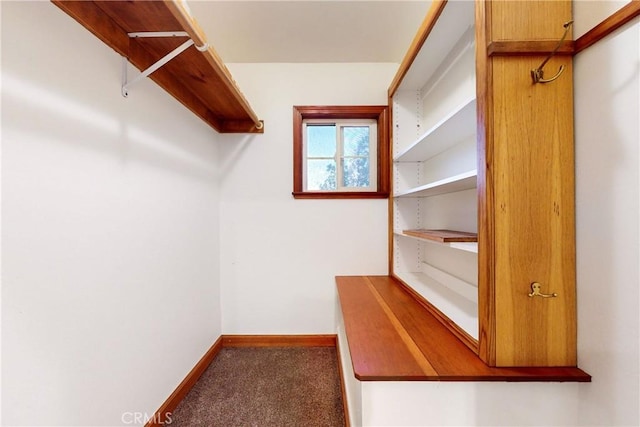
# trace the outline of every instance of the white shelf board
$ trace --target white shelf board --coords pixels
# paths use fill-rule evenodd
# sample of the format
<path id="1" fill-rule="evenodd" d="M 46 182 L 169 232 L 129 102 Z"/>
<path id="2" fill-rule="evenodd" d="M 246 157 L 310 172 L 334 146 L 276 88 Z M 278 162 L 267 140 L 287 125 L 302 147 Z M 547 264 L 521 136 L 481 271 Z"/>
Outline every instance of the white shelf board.
<path id="1" fill-rule="evenodd" d="M 478 246 L 477 242 L 445 242 L 445 243 L 410 235 L 405 234 L 400 230 L 394 230 L 394 234 L 401 237 L 409 239 L 413 239 L 422 242 L 427 242 L 432 244 L 450 247 L 450 248 L 473 253 L 478 253 Z"/>
<path id="2" fill-rule="evenodd" d="M 473 1 L 448 1 L 436 24 L 422 46 L 419 53 L 414 59 L 410 68 L 400 84 L 399 90 L 420 90 L 433 76 L 439 66 L 456 45 L 459 40 L 469 27 L 474 27 L 475 17 L 475 6 Z"/>
<path id="3" fill-rule="evenodd" d="M 477 184 L 477 170 L 473 170 L 437 181 L 429 183 L 403 191 L 397 192 L 392 196 L 396 198 L 405 197 L 426 197 L 449 193 L 476 188 Z"/>
<path id="4" fill-rule="evenodd" d="M 447 243 L 448 246 L 452 248 L 469 252 L 478 253 L 478 243 L 476 242 L 450 242 L 452 243 Z"/>
<path id="5" fill-rule="evenodd" d="M 478 306 L 477 302 L 471 301 L 458 293 L 424 273 L 418 272 L 395 272 L 396 275 L 422 296 L 455 323 L 475 339 L 478 339 Z"/>
<path id="6" fill-rule="evenodd" d="M 407 147 L 406 149 L 394 156 L 394 162 L 418 162 L 426 160 L 452 147 L 456 144 L 471 137 L 475 138 L 476 132 L 476 100 L 475 97 L 465 101 L 446 116 Z"/>

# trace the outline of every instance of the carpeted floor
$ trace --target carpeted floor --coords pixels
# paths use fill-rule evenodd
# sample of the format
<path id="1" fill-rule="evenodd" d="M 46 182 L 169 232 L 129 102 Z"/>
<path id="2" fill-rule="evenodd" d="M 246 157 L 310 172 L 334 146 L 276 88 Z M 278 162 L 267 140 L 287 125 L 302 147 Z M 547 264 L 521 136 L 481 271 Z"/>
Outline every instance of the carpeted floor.
<path id="1" fill-rule="evenodd" d="M 299 347 L 271 348 L 223 348 L 212 363 L 173 413 L 171 426 L 234 427 L 298 427 L 329 427 L 345 425 L 336 349 L 329 347 Z"/>

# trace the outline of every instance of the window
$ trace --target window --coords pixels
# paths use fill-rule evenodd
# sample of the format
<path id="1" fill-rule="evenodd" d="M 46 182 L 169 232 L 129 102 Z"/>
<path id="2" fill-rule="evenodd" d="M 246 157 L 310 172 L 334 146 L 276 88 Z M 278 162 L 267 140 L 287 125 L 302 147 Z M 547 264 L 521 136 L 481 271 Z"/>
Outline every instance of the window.
<path id="1" fill-rule="evenodd" d="M 387 106 L 355 106 L 304 107 L 294 106 L 294 189 L 293 194 L 295 198 L 387 198 L 389 193 L 389 179 Z"/>
<path id="2" fill-rule="evenodd" d="M 303 189 L 307 191 L 376 191 L 376 158 L 377 142 L 376 134 L 377 123 L 373 120 L 320 120 L 311 119 L 303 121 Z"/>

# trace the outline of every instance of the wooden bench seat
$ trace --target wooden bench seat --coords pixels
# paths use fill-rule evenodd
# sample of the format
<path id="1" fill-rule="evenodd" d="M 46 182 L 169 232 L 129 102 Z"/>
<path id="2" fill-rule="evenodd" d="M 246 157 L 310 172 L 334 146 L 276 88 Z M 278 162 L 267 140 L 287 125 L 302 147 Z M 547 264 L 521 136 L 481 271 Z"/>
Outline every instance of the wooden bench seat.
<path id="1" fill-rule="evenodd" d="M 411 380 L 434 381 L 558 381 L 589 382 L 592 378 L 580 369 L 571 367 L 545 368 L 492 368 L 483 363 L 478 356 L 460 341 L 402 287 L 397 280 L 389 276 L 337 276 L 336 280 L 346 335 L 356 378 L 362 381 L 394 381 Z"/>

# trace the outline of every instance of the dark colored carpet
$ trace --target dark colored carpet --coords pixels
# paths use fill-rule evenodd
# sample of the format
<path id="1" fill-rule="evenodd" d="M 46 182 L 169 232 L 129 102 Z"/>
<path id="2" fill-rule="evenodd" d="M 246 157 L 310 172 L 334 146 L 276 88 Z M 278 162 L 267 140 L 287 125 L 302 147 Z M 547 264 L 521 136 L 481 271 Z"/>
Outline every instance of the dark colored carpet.
<path id="1" fill-rule="evenodd" d="M 299 347 L 271 348 L 223 348 L 212 363 L 173 413 L 171 426 L 199 426 L 252 427 L 275 426 L 279 427 L 294 426 L 314 427 L 345 426 L 345 421 L 337 362 L 336 348 L 327 347 Z"/>

